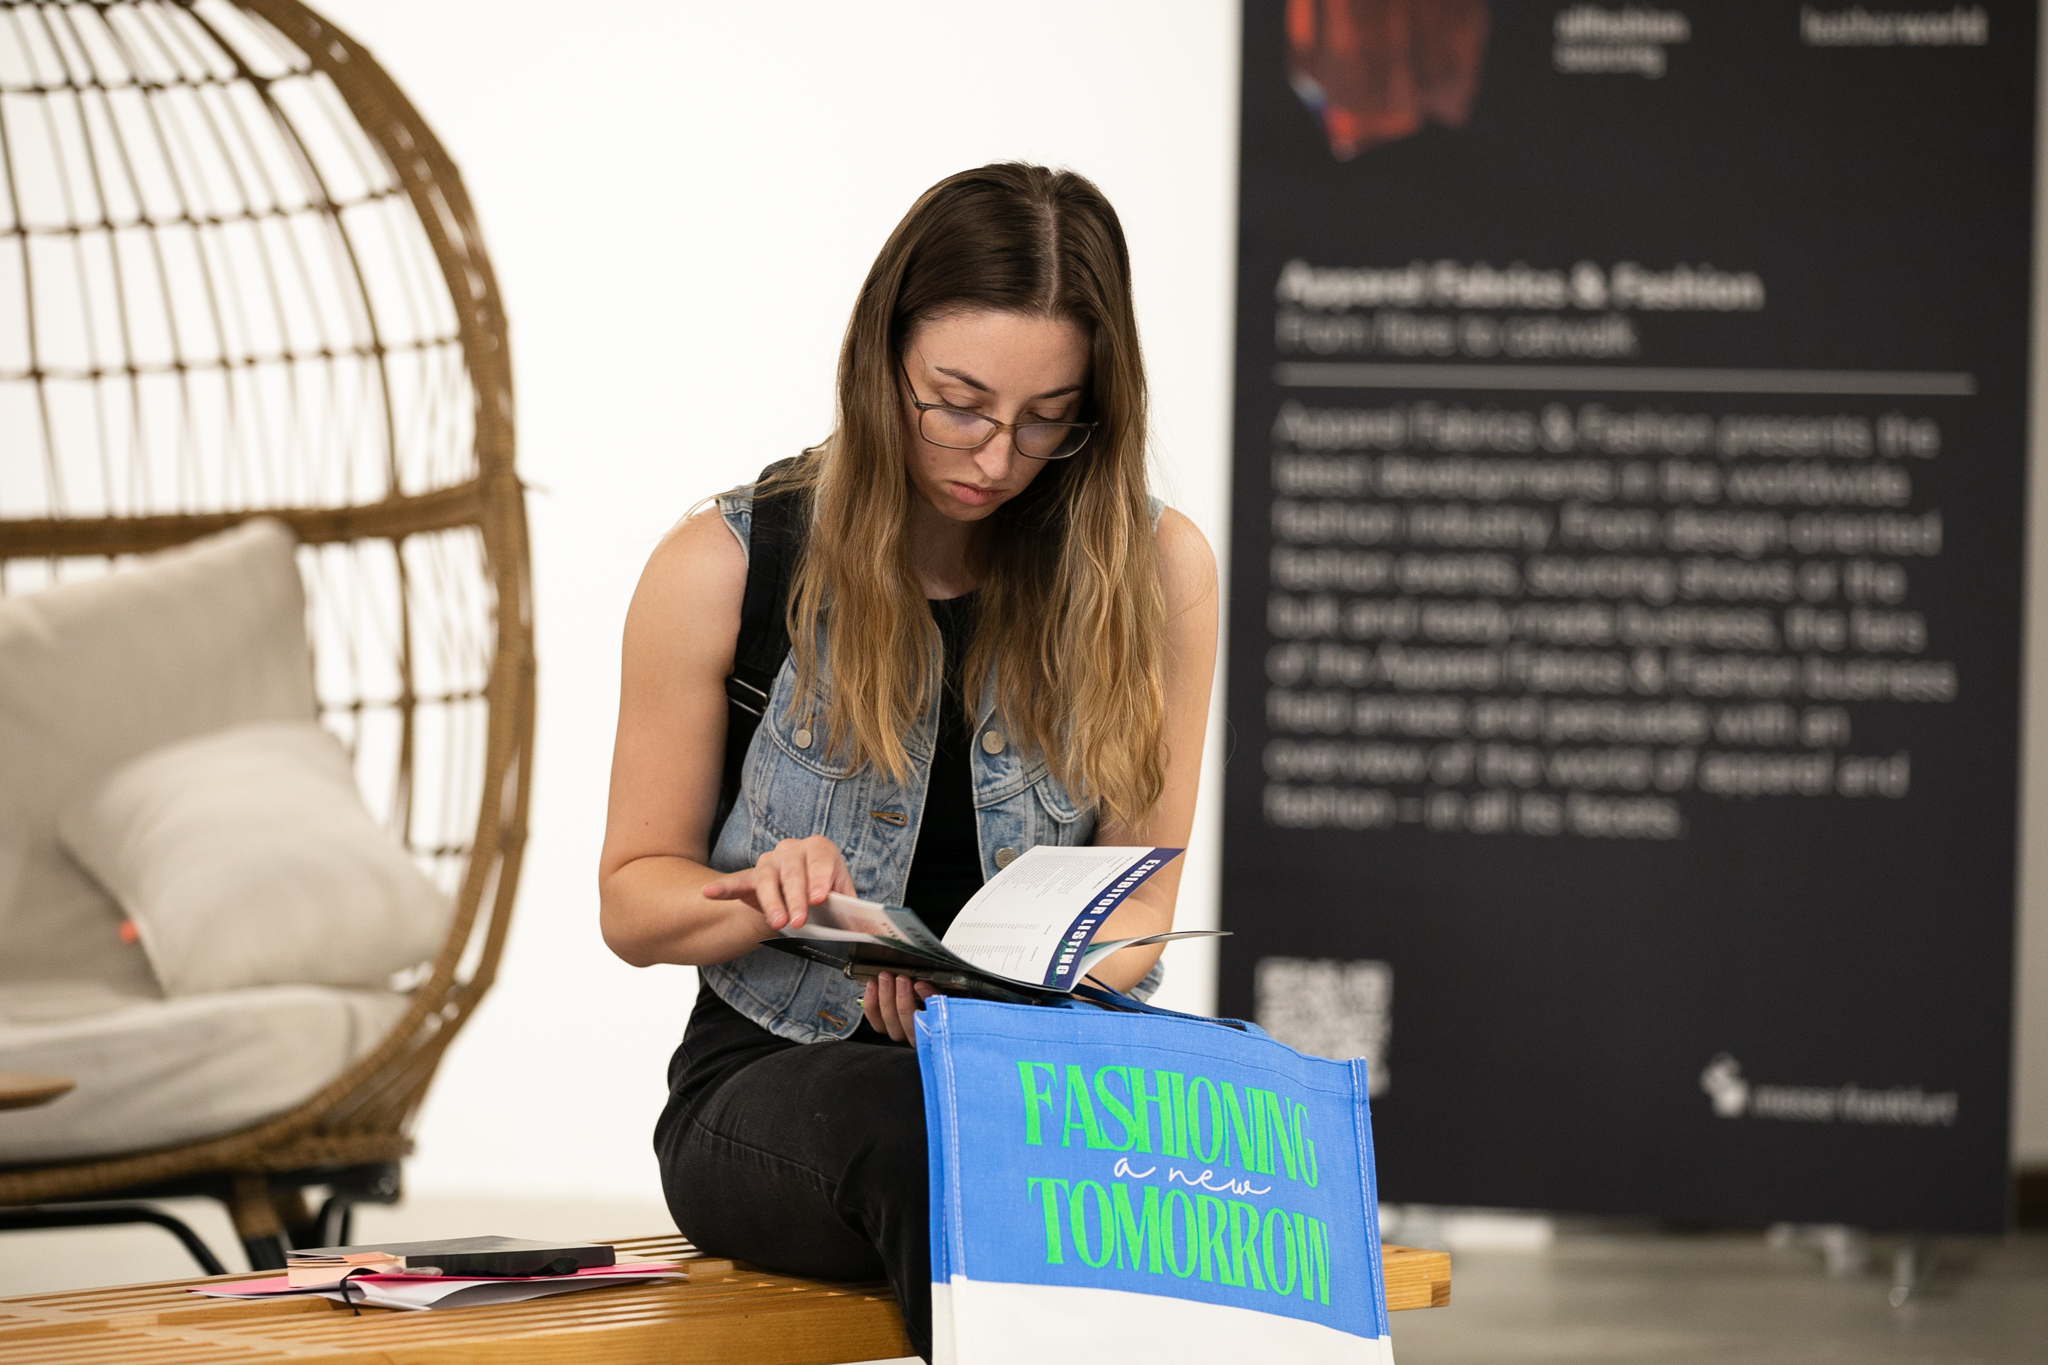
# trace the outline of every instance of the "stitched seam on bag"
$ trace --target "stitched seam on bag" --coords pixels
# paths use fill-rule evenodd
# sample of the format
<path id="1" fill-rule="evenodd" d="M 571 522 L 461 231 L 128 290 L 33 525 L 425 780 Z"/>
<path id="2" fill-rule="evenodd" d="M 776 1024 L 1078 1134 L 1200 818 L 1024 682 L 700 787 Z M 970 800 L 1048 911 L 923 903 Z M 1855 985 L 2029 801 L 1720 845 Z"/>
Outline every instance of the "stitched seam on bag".
<path id="1" fill-rule="evenodd" d="M 1378 1233 L 1375 1201 L 1363 1197 L 1373 1174 L 1366 1164 L 1371 1158 L 1369 1121 L 1366 1104 L 1361 1103 L 1361 1094 L 1369 1093 L 1364 1061 L 1354 1059 L 1351 1064 L 1352 1082 L 1351 1106 L 1354 1123 L 1354 1150 L 1361 1167 L 1359 1174 L 1359 1191 L 1369 1246 L 1378 1246 Z M 1386 1337 L 1389 1325 L 1382 1307 L 1385 1301 L 1383 1269 L 1378 1257 L 1368 1257 L 1368 1272 L 1375 1291 L 1376 1328 L 1382 1338 Z"/>
<path id="2" fill-rule="evenodd" d="M 957 1074 L 951 1044 L 949 1018 L 944 1025 L 945 1045 L 938 1055 L 945 1072 L 945 1097 L 951 1122 L 945 1144 L 945 1150 L 949 1203 L 952 1210 L 951 1227 L 948 1239 L 949 1248 L 957 1248 L 961 1267 L 965 1271 L 964 1226 L 961 1221 L 963 1205 L 959 1181 L 960 1166 Z M 949 1265 L 946 1278 L 950 1283 L 952 1269 Z"/>

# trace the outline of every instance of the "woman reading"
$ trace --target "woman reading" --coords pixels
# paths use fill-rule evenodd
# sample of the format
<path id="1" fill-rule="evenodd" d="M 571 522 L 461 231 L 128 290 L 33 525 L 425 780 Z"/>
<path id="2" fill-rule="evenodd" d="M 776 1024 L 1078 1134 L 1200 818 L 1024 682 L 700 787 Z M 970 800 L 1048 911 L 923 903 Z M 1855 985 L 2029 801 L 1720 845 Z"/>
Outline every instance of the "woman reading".
<path id="1" fill-rule="evenodd" d="M 1185 845 L 1192 823 L 1218 631 L 1214 561 L 1198 529 L 1148 496 L 1145 391 L 1124 237 L 1112 207 L 1087 179 L 1034 166 L 1001 163 L 951 176 L 923 194 L 892 234 L 861 287 L 838 362 L 836 427 L 827 440 L 682 522 L 653 553 L 629 610 L 601 889 L 603 935 L 624 961 L 694 965 L 704 986 L 669 1070 L 670 1100 L 654 1135 L 668 1201 L 680 1229 L 702 1248 L 781 1272 L 847 1280 L 887 1275 L 920 1355 L 930 1352 L 925 1131 L 912 1019 L 931 987 L 889 974 L 863 986 L 828 967 L 757 947 L 835 892 L 912 907 L 939 934 L 986 879 L 1034 845 Z M 774 676 L 725 818 L 719 819 L 729 696 L 752 557 L 773 550 L 787 571 L 787 660 Z M 1149 879 L 1100 929 L 1105 940 L 1171 929 L 1179 862 Z M 1118 951 L 1092 971 L 1099 984 L 1144 996 L 1157 984 L 1158 945 Z M 793 534 L 752 543 L 769 520 Z"/>

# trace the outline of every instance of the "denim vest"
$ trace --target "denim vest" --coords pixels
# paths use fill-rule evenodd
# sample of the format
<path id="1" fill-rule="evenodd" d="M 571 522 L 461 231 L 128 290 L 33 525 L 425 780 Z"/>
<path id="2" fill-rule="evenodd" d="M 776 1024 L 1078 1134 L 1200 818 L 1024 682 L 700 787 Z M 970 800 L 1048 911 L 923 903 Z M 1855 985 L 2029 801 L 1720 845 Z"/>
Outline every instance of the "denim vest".
<path id="1" fill-rule="evenodd" d="M 860 897 L 900 905 L 906 886 L 927 790 L 939 707 L 926 707 L 903 740 L 911 771 L 900 785 L 866 764 L 857 769 L 826 751 L 825 735 L 790 715 L 794 683 L 794 658 L 784 661 L 746 756 L 739 797 L 712 850 L 710 865 L 725 873 L 750 867 L 781 840 L 823 835 L 839 846 Z M 1078 803 L 1036 754 L 1025 754 L 993 723 L 994 683 L 991 677 L 978 704 L 970 762 L 979 850 L 985 880 L 1036 845 L 1074 846 L 1089 843 L 1097 829 L 1094 808 Z M 699 968 L 700 979 L 742 1015 L 779 1036 L 804 1043 L 845 1039 L 860 1024 L 863 987 L 836 970 L 770 950 L 757 949 L 730 961 Z M 719 497 L 720 512 L 743 548 L 749 545 L 753 503 L 745 490 Z M 1164 973 L 1158 965 L 1131 993 L 1142 1000 L 1155 991 Z M 1155 526 L 1163 504 L 1152 500 Z"/>

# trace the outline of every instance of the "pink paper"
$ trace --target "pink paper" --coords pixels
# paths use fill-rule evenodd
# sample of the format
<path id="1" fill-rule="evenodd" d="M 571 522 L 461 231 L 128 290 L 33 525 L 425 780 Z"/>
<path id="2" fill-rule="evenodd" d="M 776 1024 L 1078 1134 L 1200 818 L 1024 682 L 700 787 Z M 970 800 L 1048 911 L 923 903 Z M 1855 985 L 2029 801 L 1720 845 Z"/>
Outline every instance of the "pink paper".
<path id="1" fill-rule="evenodd" d="M 351 1284 L 369 1281 L 408 1282 L 431 1281 L 438 1284 L 467 1283 L 506 1283 L 600 1277 L 616 1275 L 659 1275 L 679 1269 L 671 1263 L 622 1263 L 607 1267 L 587 1267 L 569 1275 L 514 1277 L 383 1275 L 368 1274 L 353 1276 Z M 334 1282 L 319 1286 L 291 1287 L 288 1275 L 240 1281 L 216 1286 L 192 1287 L 191 1292 L 215 1296 L 248 1297 L 278 1294 L 311 1293 L 334 1288 Z"/>

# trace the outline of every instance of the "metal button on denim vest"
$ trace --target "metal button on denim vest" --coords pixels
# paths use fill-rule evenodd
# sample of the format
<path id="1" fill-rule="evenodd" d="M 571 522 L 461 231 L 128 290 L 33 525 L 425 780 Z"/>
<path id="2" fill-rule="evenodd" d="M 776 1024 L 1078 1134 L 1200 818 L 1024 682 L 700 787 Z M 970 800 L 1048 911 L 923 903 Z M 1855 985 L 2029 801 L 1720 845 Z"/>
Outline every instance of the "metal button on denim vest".
<path id="1" fill-rule="evenodd" d="M 743 870 L 782 840 L 823 835 L 841 848 L 858 895 L 900 905 L 908 878 L 928 782 L 938 708 L 928 707 L 904 739 L 911 773 L 900 785 L 866 764 L 856 769 L 828 749 L 822 729 L 809 728 L 815 717 L 793 716 L 794 659 L 784 662 L 747 753 L 738 799 L 711 852 L 711 866 L 725 872 Z M 1037 755 L 1023 753 L 992 721 L 995 699 L 992 679 L 980 699 L 970 759 L 979 851 L 985 879 L 1035 845 L 1086 845 L 1096 832 L 1094 808 L 1080 806 Z M 759 948 L 734 960 L 700 968 L 701 980 L 748 1019 L 782 1037 L 803 1043 L 844 1039 L 860 1022 L 862 987 L 837 971 Z M 751 498 L 743 491 L 719 498 L 721 514 L 744 548 L 751 537 Z M 1164 976 L 1157 966 L 1132 994 L 1148 997 Z M 1153 500 L 1154 522 L 1164 505 Z"/>

